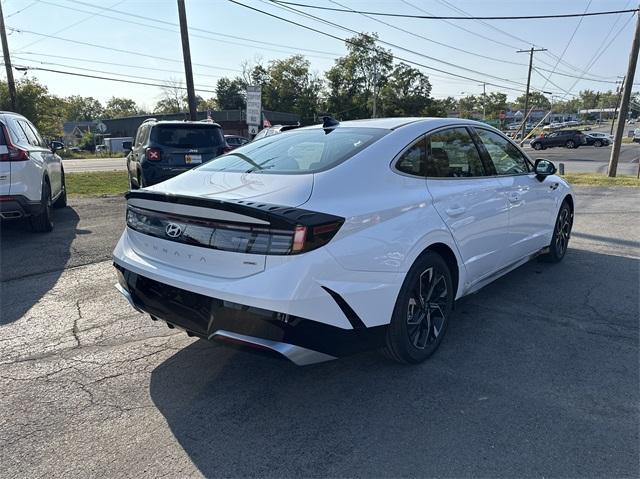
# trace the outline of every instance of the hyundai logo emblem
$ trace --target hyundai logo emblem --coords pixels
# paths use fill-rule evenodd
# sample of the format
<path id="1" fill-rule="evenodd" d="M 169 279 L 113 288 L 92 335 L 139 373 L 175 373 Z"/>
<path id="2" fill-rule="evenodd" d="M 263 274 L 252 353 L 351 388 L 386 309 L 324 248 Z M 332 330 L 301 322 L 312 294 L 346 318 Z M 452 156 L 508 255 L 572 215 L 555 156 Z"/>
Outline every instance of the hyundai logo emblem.
<path id="1" fill-rule="evenodd" d="M 176 238 L 180 237 L 183 231 L 183 230 L 182 226 L 174 223 L 168 223 L 165 229 L 165 231 L 166 235 L 172 238 Z"/>

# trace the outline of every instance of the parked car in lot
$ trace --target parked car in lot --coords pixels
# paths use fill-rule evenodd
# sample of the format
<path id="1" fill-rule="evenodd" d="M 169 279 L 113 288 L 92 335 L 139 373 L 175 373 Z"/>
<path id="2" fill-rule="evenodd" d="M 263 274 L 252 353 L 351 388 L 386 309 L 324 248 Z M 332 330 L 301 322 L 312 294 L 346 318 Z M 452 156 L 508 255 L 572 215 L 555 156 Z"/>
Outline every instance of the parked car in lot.
<path id="1" fill-rule="evenodd" d="M 237 135 L 224 135 L 225 140 L 227 145 L 230 150 L 237 148 L 246 144 L 250 142 L 247 138 Z"/>
<path id="2" fill-rule="evenodd" d="M 555 175 L 555 167 L 548 160 L 531 161 L 515 143 L 484 123 L 444 118 L 393 118 L 339 123 L 327 117 L 323 124 L 263 139 L 155 186 L 127 194 L 126 227 L 113 253 L 121 293 L 139 310 L 199 337 L 245 343 L 276 351 L 298 364 L 308 364 L 371 348 L 384 348 L 390 357 L 413 364 L 430 357 L 443 339 L 455 300 L 474 291 L 540 254 L 549 261 L 560 261 L 566 253 L 573 219 L 573 194 L 567 182 Z"/>
<path id="3" fill-rule="evenodd" d="M 193 122 L 189 121 L 160 121 L 153 118 L 144 121 L 138 129 L 135 140 L 127 157 L 127 166 L 130 188 L 135 189 L 150 186 L 166 180 L 186 171 L 197 165 L 207 162 L 229 150 L 226 144 L 221 126 L 217 123 L 202 121 Z"/>
<path id="4" fill-rule="evenodd" d="M 260 139 L 285 132 L 286 131 L 294 129 L 299 128 L 299 125 L 275 125 L 270 127 L 262 129 L 253 139 L 252 141 L 260 140 Z"/>
<path id="5" fill-rule="evenodd" d="M 113 253 L 119 283 L 117 287 L 135 308 L 201 338 L 230 340 L 272 350 L 301 365 L 322 361 L 370 348 L 383 348 L 392 359 L 413 364 L 424 360 L 437 349 L 447 329 L 454 301 L 480 288 L 536 256 L 558 263 L 566 254 L 573 218 L 573 191 L 548 160 L 531 161 L 519 147 L 491 126 L 469 120 L 442 118 L 392 118 L 339 123 L 326 117 L 323 124 L 265 138 L 153 187 L 127 193 L 126 227 Z"/>
<path id="6" fill-rule="evenodd" d="M 577 130 L 561 130 L 539 136 L 531 140 L 530 146 L 536 150 L 540 150 L 548 148 L 563 146 L 569 148 L 578 148 L 579 146 L 587 144 L 585 136 L 583 133 Z"/>
<path id="7" fill-rule="evenodd" d="M 66 206 L 67 202 L 66 188 L 63 168 L 61 158 L 55 153 L 65 147 L 61 142 L 54 142 L 50 145 L 45 142 L 33 124 L 23 116 L 12 112 L 0 112 L 0 219 L 5 220 L 27 218 L 32 229 L 37 232 L 47 232 L 53 229 L 53 219 L 52 208 L 60 208 Z"/>
<path id="8" fill-rule="evenodd" d="M 606 146 L 613 144 L 613 136 L 605 133 L 599 132 L 592 132 L 585 134 L 586 145 L 591 146 L 599 147 Z"/>

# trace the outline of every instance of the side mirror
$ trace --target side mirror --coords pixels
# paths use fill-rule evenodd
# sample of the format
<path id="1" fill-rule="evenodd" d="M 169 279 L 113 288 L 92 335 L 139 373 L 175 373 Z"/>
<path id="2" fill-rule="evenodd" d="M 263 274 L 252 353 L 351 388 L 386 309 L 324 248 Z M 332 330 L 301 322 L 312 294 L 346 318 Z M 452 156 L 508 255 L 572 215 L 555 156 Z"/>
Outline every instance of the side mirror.
<path id="1" fill-rule="evenodd" d="M 132 142 L 130 141 L 124 141 L 122 144 L 123 149 L 127 152 L 130 152 L 132 149 Z"/>
<path id="2" fill-rule="evenodd" d="M 535 162 L 534 167 L 534 171 L 538 180 L 542 181 L 548 176 L 555 174 L 557 170 L 555 166 L 551 161 L 544 159 L 538 158 Z"/>
<path id="3" fill-rule="evenodd" d="M 58 141 L 53 141 L 51 142 L 50 143 L 50 147 L 53 152 L 59 151 L 64 149 L 65 147 L 63 143 Z"/>

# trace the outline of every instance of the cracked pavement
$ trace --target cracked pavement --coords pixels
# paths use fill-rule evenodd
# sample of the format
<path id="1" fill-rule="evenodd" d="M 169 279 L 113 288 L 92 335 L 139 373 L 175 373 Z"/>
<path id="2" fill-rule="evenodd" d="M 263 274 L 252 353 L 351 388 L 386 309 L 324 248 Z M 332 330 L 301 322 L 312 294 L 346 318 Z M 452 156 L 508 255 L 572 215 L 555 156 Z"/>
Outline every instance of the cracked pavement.
<path id="1" fill-rule="evenodd" d="M 568 255 L 560 265 L 531 262 L 460 302 L 439 352 L 423 365 L 410 367 L 394 364 L 374 352 L 300 369 L 283 360 L 246 350 L 194 339 L 134 311 L 115 289 L 110 254 L 123 226 L 124 204 L 121 198 L 74 199 L 66 210 L 56 211 L 57 227 L 51 235 L 33 235 L 18 224 L 3 224 L 0 239 L 0 477 L 198 477 L 202 476 L 341 477 L 445 477 L 636 477 L 640 476 L 638 331 L 640 267 L 640 197 L 638 190 L 578 188 L 576 221 Z"/>

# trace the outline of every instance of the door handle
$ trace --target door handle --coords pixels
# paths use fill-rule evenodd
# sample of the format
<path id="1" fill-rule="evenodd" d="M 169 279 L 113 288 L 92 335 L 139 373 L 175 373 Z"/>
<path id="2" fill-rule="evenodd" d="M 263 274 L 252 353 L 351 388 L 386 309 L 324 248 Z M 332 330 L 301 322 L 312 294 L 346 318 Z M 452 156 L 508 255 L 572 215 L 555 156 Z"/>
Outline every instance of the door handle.
<path id="1" fill-rule="evenodd" d="M 462 214 L 467 210 L 465 209 L 467 208 L 458 206 L 459 207 L 454 207 L 446 209 L 446 211 L 447 215 L 453 217 L 458 216 Z"/>

